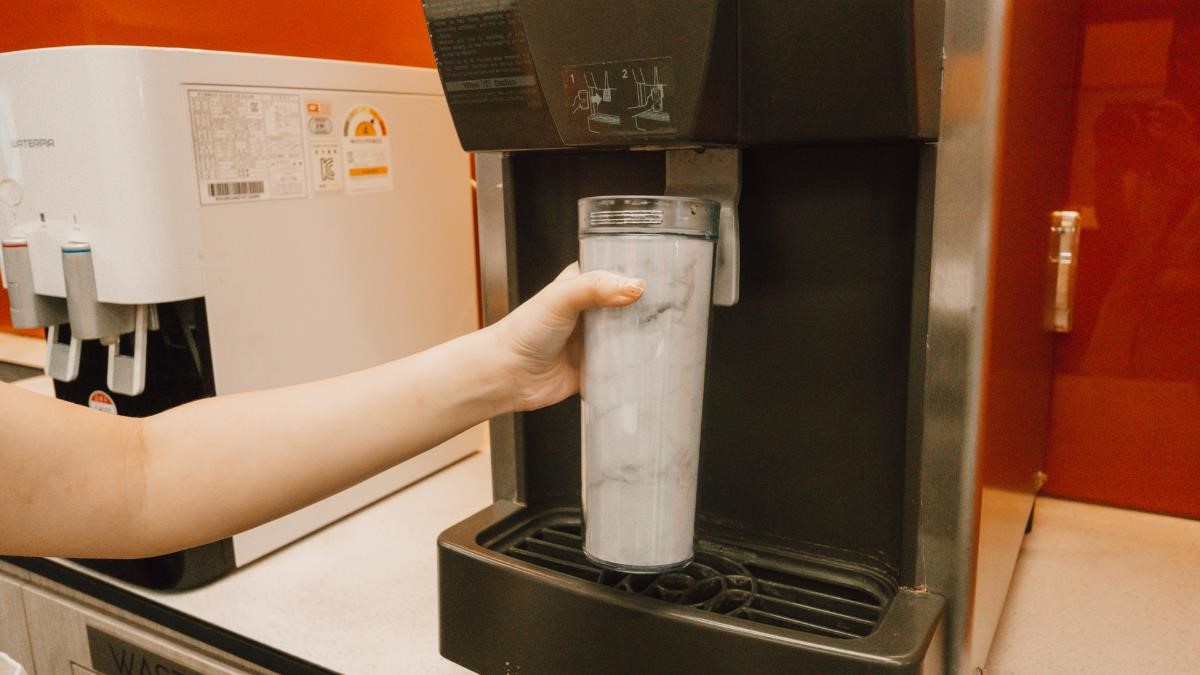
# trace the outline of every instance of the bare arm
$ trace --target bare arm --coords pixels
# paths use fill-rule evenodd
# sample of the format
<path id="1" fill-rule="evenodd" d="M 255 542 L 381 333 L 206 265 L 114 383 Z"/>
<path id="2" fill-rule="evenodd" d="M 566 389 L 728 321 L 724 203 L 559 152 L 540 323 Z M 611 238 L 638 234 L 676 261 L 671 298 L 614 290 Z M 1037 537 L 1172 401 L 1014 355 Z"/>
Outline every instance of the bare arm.
<path id="1" fill-rule="evenodd" d="M 543 291 L 495 325 L 412 356 L 363 371 L 313 383 L 199 401 L 142 420 L 111 416 L 4 385 L 0 392 L 0 554 L 80 557 L 145 557 L 217 540 L 286 514 L 374 475 L 500 413 L 547 406 L 578 390 L 578 339 L 574 332 L 578 312 L 590 307 L 628 304 L 641 296 L 641 285 L 607 273 L 579 275 L 573 266 Z"/>

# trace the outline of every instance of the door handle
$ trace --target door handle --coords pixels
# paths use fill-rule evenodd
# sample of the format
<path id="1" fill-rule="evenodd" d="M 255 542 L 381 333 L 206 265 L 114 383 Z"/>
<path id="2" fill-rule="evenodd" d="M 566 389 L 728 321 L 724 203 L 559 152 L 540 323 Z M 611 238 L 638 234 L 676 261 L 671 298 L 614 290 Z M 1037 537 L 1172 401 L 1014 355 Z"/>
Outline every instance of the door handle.
<path id="1" fill-rule="evenodd" d="M 1054 211 L 1051 215 L 1050 235 L 1049 240 L 1047 286 L 1044 316 L 1044 325 L 1047 331 L 1061 333 L 1070 332 L 1072 327 L 1081 225 L 1079 211 Z"/>

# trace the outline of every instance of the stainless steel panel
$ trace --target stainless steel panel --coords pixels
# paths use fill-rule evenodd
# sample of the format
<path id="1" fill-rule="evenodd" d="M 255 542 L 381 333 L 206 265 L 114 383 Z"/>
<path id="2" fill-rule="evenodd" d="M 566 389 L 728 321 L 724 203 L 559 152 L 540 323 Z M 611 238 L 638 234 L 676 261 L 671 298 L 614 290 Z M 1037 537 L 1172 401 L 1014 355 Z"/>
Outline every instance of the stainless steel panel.
<path id="1" fill-rule="evenodd" d="M 477 192 L 477 216 L 484 324 L 489 325 L 503 318 L 517 303 L 515 229 L 512 177 L 509 159 L 502 153 L 478 153 L 475 157 Z M 511 414 L 494 418 L 489 424 L 494 499 L 517 501 L 524 496 L 522 458 L 517 452 L 520 428 L 516 416 Z"/>
<path id="2" fill-rule="evenodd" d="M 975 592 L 977 584 L 993 586 L 1000 580 L 975 576 L 982 497 L 978 442 L 995 176 L 1007 6 L 1002 0 L 947 3 L 944 71 L 931 255 L 929 320 L 926 347 L 924 418 L 917 498 L 919 511 L 915 582 L 950 599 L 946 637 L 948 673 L 966 673 L 983 664 L 991 634 L 981 632 L 998 617 L 999 607 L 986 607 L 991 618 L 976 614 Z"/>

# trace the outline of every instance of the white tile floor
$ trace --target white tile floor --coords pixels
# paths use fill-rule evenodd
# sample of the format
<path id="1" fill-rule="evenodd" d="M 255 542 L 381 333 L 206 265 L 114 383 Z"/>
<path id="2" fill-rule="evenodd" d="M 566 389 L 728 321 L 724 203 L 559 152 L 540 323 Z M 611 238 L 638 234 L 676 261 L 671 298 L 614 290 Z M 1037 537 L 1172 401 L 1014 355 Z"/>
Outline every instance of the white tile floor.
<path id="1" fill-rule="evenodd" d="M 988 662 L 988 675 L 1117 674 L 1200 674 L 1200 521 L 1190 520 L 1041 497 L 1037 502 L 1034 531 L 1026 538 Z"/>
<path id="2" fill-rule="evenodd" d="M 988 662 L 987 675 L 1121 674 L 1200 675 L 1200 522 L 1054 499 L 1040 498 L 1033 531 L 1025 541 Z M 0 334 L 0 360 L 38 367 L 41 359 L 42 341 Z M 53 396 L 48 378 L 38 377 L 17 384 Z"/>

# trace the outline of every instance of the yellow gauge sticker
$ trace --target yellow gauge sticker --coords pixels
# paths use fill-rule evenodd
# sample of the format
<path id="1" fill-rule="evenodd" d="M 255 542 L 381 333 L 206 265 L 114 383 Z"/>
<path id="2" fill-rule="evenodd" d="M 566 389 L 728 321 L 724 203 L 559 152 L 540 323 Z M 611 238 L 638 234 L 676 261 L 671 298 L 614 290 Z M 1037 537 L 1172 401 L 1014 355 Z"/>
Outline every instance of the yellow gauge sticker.
<path id="1" fill-rule="evenodd" d="M 350 193 L 380 191 L 393 189 L 392 174 L 390 164 L 390 144 L 387 125 L 383 115 L 374 107 L 367 105 L 359 105 L 352 108 L 345 118 L 343 125 L 343 143 L 346 172 L 346 191 Z"/>

